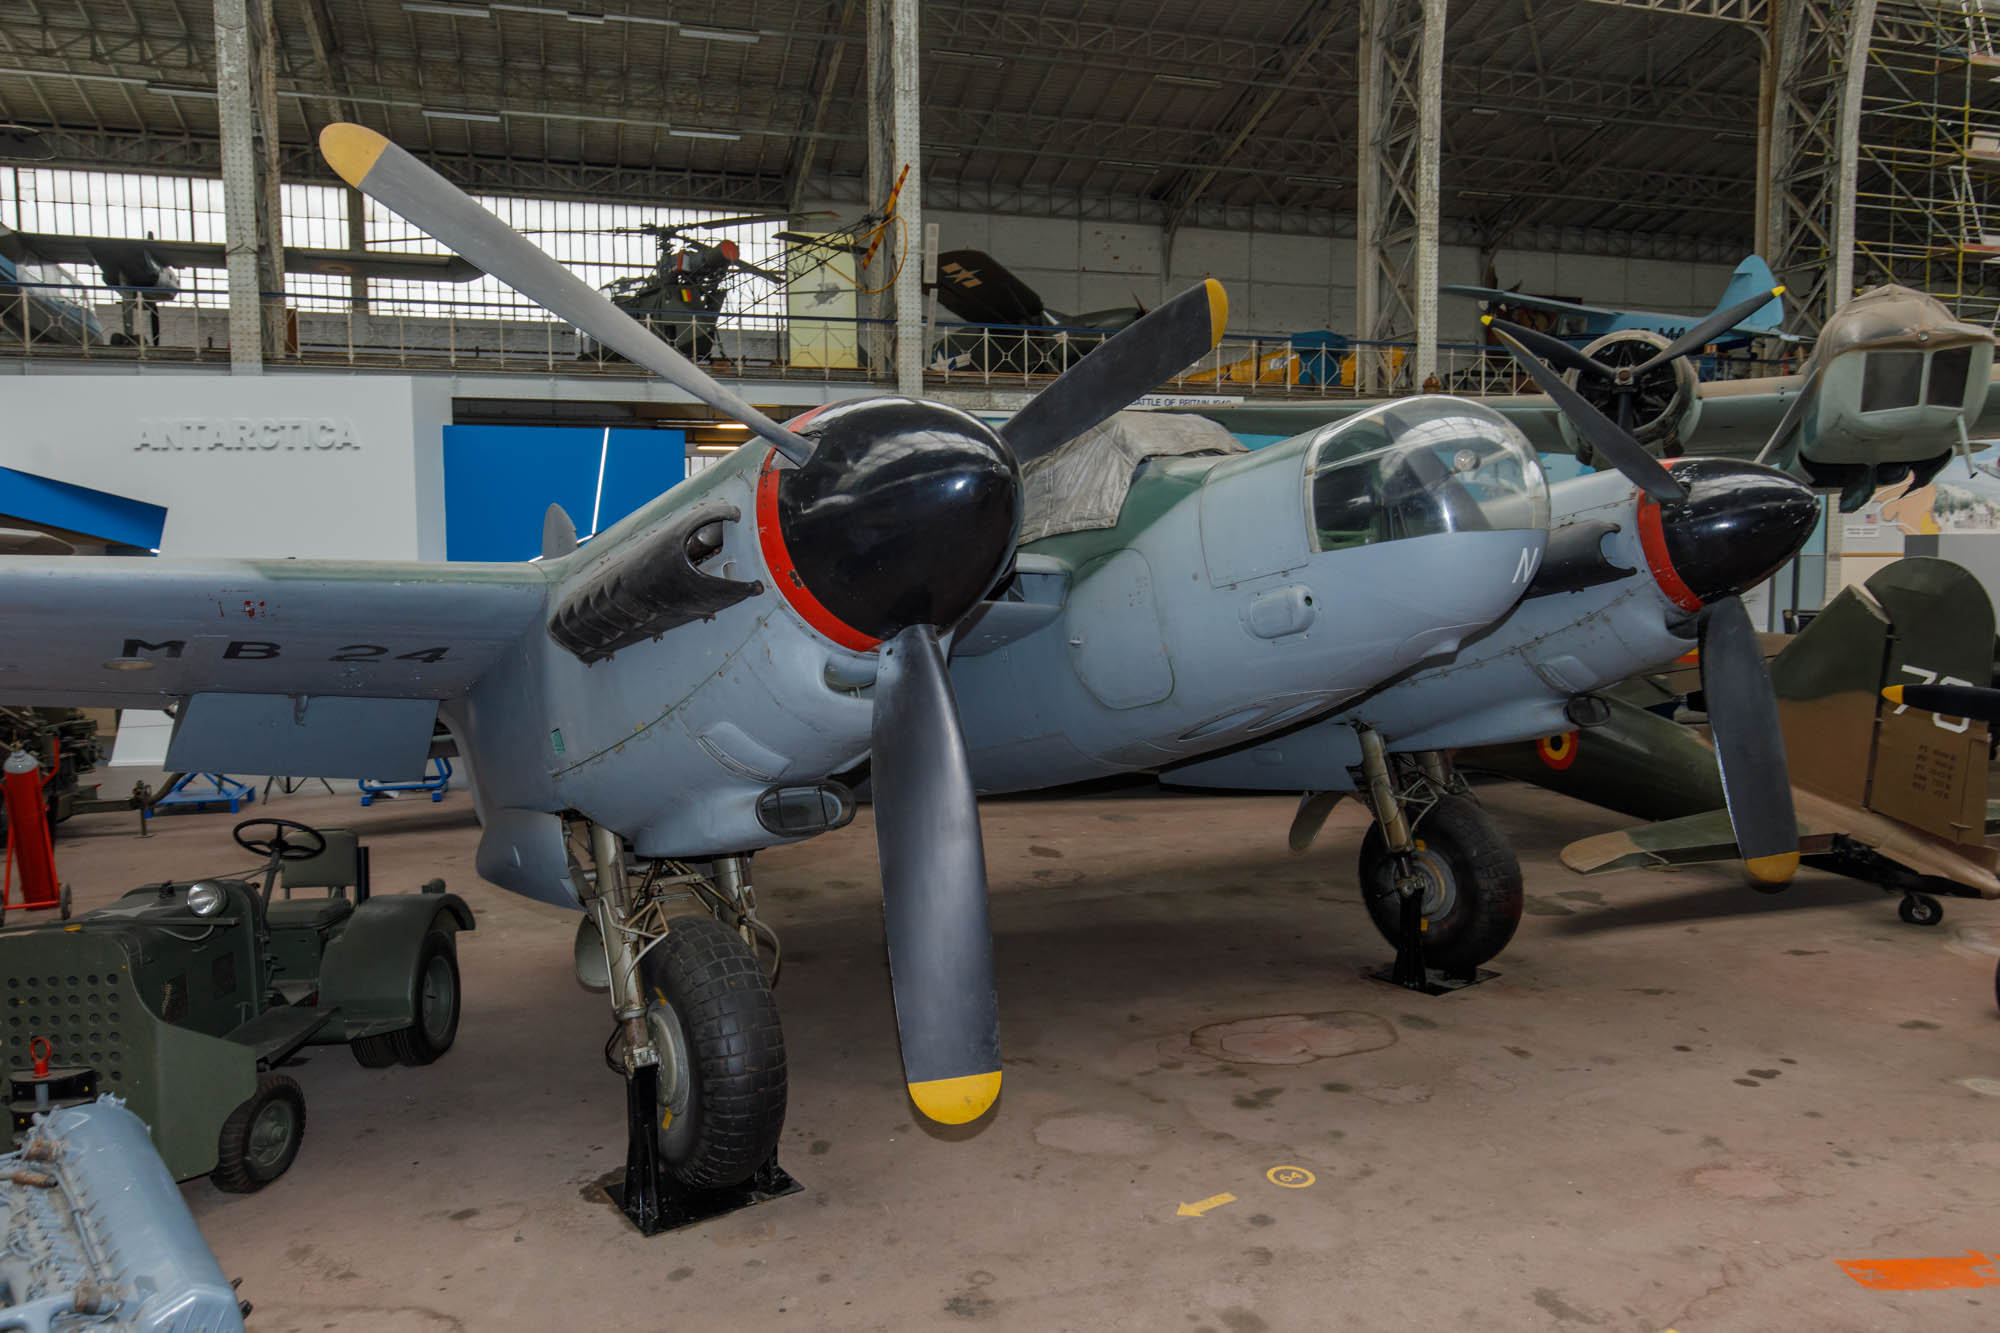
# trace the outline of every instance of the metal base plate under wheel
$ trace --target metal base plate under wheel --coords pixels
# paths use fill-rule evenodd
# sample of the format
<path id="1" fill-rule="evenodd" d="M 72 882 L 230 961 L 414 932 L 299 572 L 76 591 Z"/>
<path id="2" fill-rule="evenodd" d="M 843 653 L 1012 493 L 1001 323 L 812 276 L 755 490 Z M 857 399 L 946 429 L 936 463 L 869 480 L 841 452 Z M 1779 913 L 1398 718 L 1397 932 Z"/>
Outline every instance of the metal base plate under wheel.
<path id="1" fill-rule="evenodd" d="M 1466 975 L 1427 966 L 1424 960 L 1425 915 L 1448 910 L 1454 892 L 1449 869 L 1437 858 L 1419 850 L 1414 856 L 1415 868 L 1426 881 L 1424 893 L 1402 896 L 1397 956 L 1391 964 L 1363 971 L 1365 977 L 1431 996 L 1441 995 L 1482 983 L 1501 975 L 1492 969 L 1476 968 Z"/>
<path id="2" fill-rule="evenodd" d="M 803 1187 L 778 1165 L 775 1154 L 742 1183 L 714 1191 L 691 1188 L 671 1176 L 662 1166 L 652 1125 L 659 1099 L 657 1065 L 641 1068 L 628 1079 L 628 1161 L 625 1169 L 600 1178 L 600 1186 L 641 1234 L 650 1236 L 689 1227 L 748 1207 L 802 1191 Z"/>

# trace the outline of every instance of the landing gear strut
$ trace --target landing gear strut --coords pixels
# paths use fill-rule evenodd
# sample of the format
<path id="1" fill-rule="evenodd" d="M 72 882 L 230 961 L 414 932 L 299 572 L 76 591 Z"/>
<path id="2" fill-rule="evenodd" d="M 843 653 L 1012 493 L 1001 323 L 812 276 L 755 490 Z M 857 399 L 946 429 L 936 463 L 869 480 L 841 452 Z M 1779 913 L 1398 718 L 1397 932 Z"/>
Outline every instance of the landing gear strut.
<path id="1" fill-rule="evenodd" d="M 618 834 L 587 824 L 583 847 L 572 838 L 573 875 L 602 953 L 602 970 L 591 967 L 592 979 L 607 988 L 618 1023 L 606 1045 L 606 1062 L 626 1080 L 628 1140 L 626 1167 L 605 1189 L 645 1236 L 686 1226 L 802 1189 L 776 1162 L 786 1105 L 786 1063 L 781 1029 L 771 987 L 779 957 L 776 936 L 757 918 L 745 857 L 716 858 L 706 875 L 680 863 L 630 859 Z M 683 897 L 702 911 L 669 916 Z M 757 949 L 771 959 L 768 977 Z M 589 961 L 580 950 L 579 975 Z"/>
<path id="2" fill-rule="evenodd" d="M 1360 727 L 1364 781 L 1377 818 L 1362 842 L 1359 869 L 1364 900 L 1377 929 L 1398 949 L 1394 964 L 1368 975 L 1434 996 L 1491 979 L 1495 973 L 1482 967 L 1511 941 L 1524 907 L 1522 877 L 1513 850 L 1439 752 L 1389 759 L 1376 732 Z"/>

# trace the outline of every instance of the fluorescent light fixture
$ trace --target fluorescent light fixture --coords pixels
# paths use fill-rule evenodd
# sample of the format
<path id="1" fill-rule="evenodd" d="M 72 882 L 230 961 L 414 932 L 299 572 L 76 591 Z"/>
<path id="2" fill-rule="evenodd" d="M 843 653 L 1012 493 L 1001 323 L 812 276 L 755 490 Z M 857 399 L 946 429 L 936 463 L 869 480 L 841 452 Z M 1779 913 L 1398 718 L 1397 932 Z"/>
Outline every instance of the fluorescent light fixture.
<path id="1" fill-rule="evenodd" d="M 743 137 L 740 133 L 699 129 L 673 128 L 668 131 L 671 136 L 695 139 L 729 141 L 737 141 Z"/>
<path id="2" fill-rule="evenodd" d="M 1100 165 L 1118 168 L 1155 171 L 1161 168 L 1157 164 L 1121 159 L 1099 159 Z"/>
<path id="3" fill-rule="evenodd" d="M 1211 77 L 1164 73 L 1154 75 L 1154 82 L 1199 88 L 1220 88 L 1221 80 Z"/>
<path id="4" fill-rule="evenodd" d="M 423 108 L 420 113 L 427 118 L 490 124 L 502 124 L 502 117 L 495 113 L 446 110 Z"/>
<path id="5" fill-rule="evenodd" d="M 1601 126 L 1604 122 L 1599 118 L 1553 113 L 1547 113 L 1542 118 L 1544 122 L 1588 126 Z"/>
<path id="6" fill-rule="evenodd" d="M 1497 116 L 1501 114 L 1500 109 L 1483 105 L 1475 105 L 1469 108 L 1471 114 L 1487 117 Z"/>
<path id="7" fill-rule="evenodd" d="M 975 64 L 996 67 L 1003 66 L 1006 62 L 1000 57 L 987 53 L 962 51 L 945 48 L 936 48 L 930 52 L 935 58 L 951 62 Z"/>
<path id="8" fill-rule="evenodd" d="M 1310 185 L 1333 185 L 1342 183 L 1339 179 L 1326 177 L 1293 175 L 1286 177 L 1287 182 Z"/>
<path id="9" fill-rule="evenodd" d="M 699 444 L 694 447 L 694 452 L 701 454 L 725 454 L 733 452 L 741 446 L 730 444 Z"/>
<path id="10" fill-rule="evenodd" d="M 405 12 L 463 18 L 490 19 L 491 11 L 487 4 L 453 3 L 449 0 L 405 0 L 401 7 Z"/>
<path id="11" fill-rule="evenodd" d="M 214 88 L 186 85 L 158 84 L 146 84 L 144 91 L 161 96 L 211 100 L 218 100 L 218 93 Z"/>
<path id="12" fill-rule="evenodd" d="M 1474 189 L 1457 189 L 1452 192 L 1463 198 L 1504 199 L 1511 199 L 1516 197 L 1510 192 Z"/>
<path id="13" fill-rule="evenodd" d="M 684 37 L 702 40 L 748 44 L 755 43 L 761 40 L 759 34 L 740 30 L 696 27 L 681 25 L 678 33 Z"/>

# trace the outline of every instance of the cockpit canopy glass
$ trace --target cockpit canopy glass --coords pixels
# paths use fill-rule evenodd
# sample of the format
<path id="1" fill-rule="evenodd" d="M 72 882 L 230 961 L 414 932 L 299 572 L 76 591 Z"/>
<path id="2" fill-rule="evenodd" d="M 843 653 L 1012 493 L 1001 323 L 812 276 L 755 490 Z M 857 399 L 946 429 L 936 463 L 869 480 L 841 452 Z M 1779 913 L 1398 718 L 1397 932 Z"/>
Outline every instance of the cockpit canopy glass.
<path id="1" fill-rule="evenodd" d="M 1534 451 L 1522 433 L 1491 408 L 1461 399 L 1428 395 L 1386 404 L 1325 428 L 1307 449 L 1307 501 L 1316 550 L 1325 551 L 1445 532 L 1547 528 L 1549 520 L 1548 484 Z"/>

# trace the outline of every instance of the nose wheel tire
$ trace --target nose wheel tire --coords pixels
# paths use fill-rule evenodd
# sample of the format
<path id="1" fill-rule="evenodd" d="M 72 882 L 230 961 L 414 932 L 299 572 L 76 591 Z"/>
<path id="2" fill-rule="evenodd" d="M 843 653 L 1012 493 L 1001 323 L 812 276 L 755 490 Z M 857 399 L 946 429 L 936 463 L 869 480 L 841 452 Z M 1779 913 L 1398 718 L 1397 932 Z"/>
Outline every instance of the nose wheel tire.
<path id="1" fill-rule="evenodd" d="M 285 1075 L 267 1072 L 259 1076 L 257 1091 L 230 1114 L 219 1133 L 218 1160 L 210 1178 L 219 1190 L 246 1195 L 261 1189 L 282 1175 L 297 1157 L 306 1123 L 304 1097 L 297 1083 Z"/>
<path id="2" fill-rule="evenodd" d="M 740 1184 L 773 1157 L 783 1125 L 787 1098 L 786 1059 L 776 1004 L 756 957 L 737 933 L 709 916 L 685 916 L 669 921 L 667 937 L 640 960 L 641 979 L 648 1002 L 646 1025 L 660 1056 L 657 1133 L 660 1161 L 676 1180 L 697 1189 L 718 1189 Z"/>
<path id="3" fill-rule="evenodd" d="M 1419 846 L 1414 858 L 1416 872 L 1424 881 L 1424 956 L 1427 966 L 1448 972 L 1468 973 L 1497 956 L 1513 938 L 1524 908 L 1524 886 L 1519 864 L 1511 845 L 1483 809 L 1466 796 L 1445 795 L 1421 817 L 1413 834 Z M 1401 933 L 1401 899 L 1395 884 L 1396 866 L 1378 822 L 1364 836 L 1359 858 L 1360 885 L 1371 919 L 1386 941 L 1397 944 Z"/>
<path id="4" fill-rule="evenodd" d="M 396 1031 L 357 1039 L 349 1046 L 358 1064 L 375 1069 L 398 1063 L 409 1066 L 421 1066 L 433 1063 L 453 1046 L 461 1012 L 461 989 L 453 939 L 446 931 L 432 931 L 426 938 L 411 977 L 411 1010 L 414 1020 L 410 1026 Z"/>
<path id="5" fill-rule="evenodd" d="M 1906 894 L 1899 905 L 1898 914 L 1901 920 L 1908 924 L 1923 926 L 1935 926 L 1943 920 L 1944 912 L 1942 905 L 1936 898 L 1926 894 Z"/>

